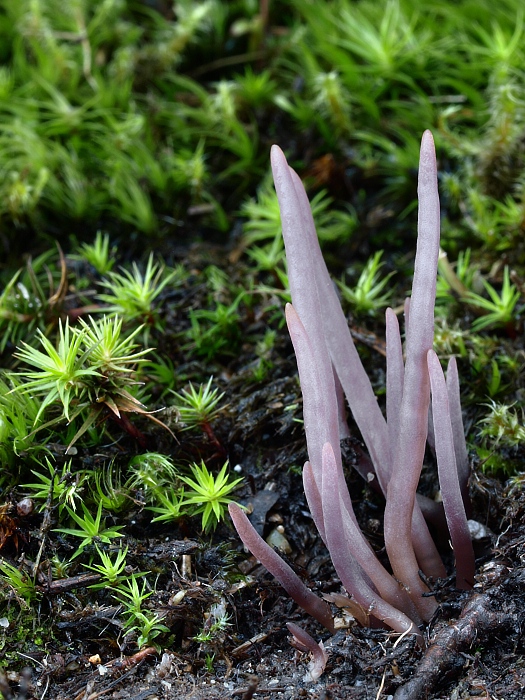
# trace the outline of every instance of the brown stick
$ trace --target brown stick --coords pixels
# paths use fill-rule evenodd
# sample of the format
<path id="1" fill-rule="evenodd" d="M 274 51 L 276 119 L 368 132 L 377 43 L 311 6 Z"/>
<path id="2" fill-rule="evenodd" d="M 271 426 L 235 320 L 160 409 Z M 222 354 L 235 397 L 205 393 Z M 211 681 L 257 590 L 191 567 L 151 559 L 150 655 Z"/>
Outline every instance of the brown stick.
<path id="1" fill-rule="evenodd" d="M 410 680 L 397 690 L 394 696 L 394 700 L 410 700 L 427 697 L 433 689 L 441 680 L 450 678 L 458 673 L 467 661 L 462 655 L 469 650 L 474 643 L 478 643 L 486 637 L 508 629 L 512 623 L 512 617 L 508 614 L 493 609 L 491 598 L 488 594 L 477 594 L 466 604 L 460 617 L 455 623 L 438 632 L 424 654 L 418 668 Z"/>

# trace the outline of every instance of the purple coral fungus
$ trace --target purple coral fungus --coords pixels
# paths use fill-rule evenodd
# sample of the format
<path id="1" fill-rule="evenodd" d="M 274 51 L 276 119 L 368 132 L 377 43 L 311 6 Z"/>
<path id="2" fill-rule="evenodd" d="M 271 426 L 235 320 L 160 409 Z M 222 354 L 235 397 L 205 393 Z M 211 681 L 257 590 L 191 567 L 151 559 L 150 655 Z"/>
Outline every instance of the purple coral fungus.
<path id="1" fill-rule="evenodd" d="M 440 219 L 436 158 L 432 134 L 427 130 L 422 137 L 418 183 L 419 210 L 417 247 L 411 300 L 406 305 L 407 331 L 404 359 L 398 320 L 391 308 L 386 313 L 387 363 L 386 420 L 380 410 L 369 379 L 356 350 L 346 320 L 322 256 L 306 192 L 297 174 L 289 167 L 280 148 L 272 147 L 271 162 L 280 207 L 292 302 L 286 309 L 286 318 L 296 356 L 303 397 L 304 422 L 309 460 L 303 469 L 303 483 L 310 511 L 346 592 L 361 611 L 360 619 L 373 619 L 401 633 L 414 633 L 421 644 L 423 639 L 417 625 L 431 617 L 437 605 L 419 572 L 434 578 L 446 575 L 445 568 L 422 514 L 432 510 L 432 504 L 416 493 L 428 437 L 430 398 L 432 394 L 431 424 L 445 514 L 456 559 L 457 587 L 468 588 L 473 584 L 474 557 L 467 525 L 468 497 L 468 461 L 461 419 L 457 366 L 452 359 L 445 377 L 432 347 Z M 342 424 L 338 395 L 341 388 L 367 448 L 385 501 L 385 543 L 393 575 L 384 568 L 359 529 L 343 474 L 339 441 L 348 429 Z M 241 540 L 281 583 L 294 600 L 331 631 L 334 626 L 326 603 L 306 589 L 290 568 L 262 540 L 237 505 L 229 509 Z"/>

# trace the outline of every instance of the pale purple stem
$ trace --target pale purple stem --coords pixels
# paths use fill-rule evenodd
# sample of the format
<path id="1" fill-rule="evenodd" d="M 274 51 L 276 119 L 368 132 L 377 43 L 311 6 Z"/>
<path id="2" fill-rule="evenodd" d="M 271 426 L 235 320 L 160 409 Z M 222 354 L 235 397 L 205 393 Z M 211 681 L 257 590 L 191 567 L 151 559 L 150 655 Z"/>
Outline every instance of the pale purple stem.
<path id="1" fill-rule="evenodd" d="M 318 239 L 312 217 L 308 217 L 310 210 L 309 203 L 305 210 L 300 199 L 289 167 L 283 153 L 276 145 L 271 148 L 271 163 L 281 216 L 282 227 L 287 257 L 288 277 L 293 302 L 297 305 L 293 310 L 287 306 L 286 316 L 297 359 L 303 395 L 303 406 L 308 453 L 320 489 L 322 480 L 321 453 L 323 442 L 328 441 L 333 445 L 341 470 L 342 487 L 344 487 L 339 445 L 339 414 L 335 390 L 334 374 L 323 332 L 322 309 L 314 274 L 312 243 Z"/>
<path id="2" fill-rule="evenodd" d="M 399 432 L 399 415 L 403 392 L 404 366 L 401 337 L 397 317 L 392 309 L 386 309 L 386 337 L 387 369 L 386 380 L 387 422 L 389 433 L 389 438 L 392 445 L 396 443 Z M 419 551 L 415 553 L 419 567 L 435 577 L 446 575 L 441 561 L 432 550 L 429 562 Z M 427 530 L 426 519 L 419 511 L 424 497 L 421 497 L 416 504 L 412 524 L 412 540 L 418 542 L 418 529 Z M 409 299 L 405 300 L 405 320 L 408 324 L 409 306 Z M 427 512 L 432 507 L 438 504 L 425 503 Z M 427 552 L 424 540 L 422 551 Z M 421 524 L 424 518 L 425 523 Z"/>
<path id="3" fill-rule="evenodd" d="M 386 488 L 386 481 L 381 475 L 389 458 L 388 438 L 386 425 L 368 378 L 356 350 L 344 315 L 321 253 L 308 199 L 300 178 L 288 166 L 283 153 L 277 146 L 273 146 L 271 153 L 272 168 L 281 211 L 281 217 L 288 264 L 288 275 L 293 303 L 317 352 L 318 344 L 326 342 L 336 372 L 340 380 L 351 409 L 371 456 L 380 483 Z M 323 375 L 323 385 L 329 387 L 328 379 Z M 310 456 L 315 471 L 317 466 Z"/>
<path id="4" fill-rule="evenodd" d="M 415 623 L 406 615 L 398 609 L 388 603 L 370 588 L 366 585 L 357 562 L 352 556 L 348 556 L 348 524 L 352 522 L 349 517 L 345 519 L 341 500 L 338 494 L 338 478 L 337 467 L 331 446 L 327 442 L 323 450 L 323 476 L 322 497 L 325 527 L 328 546 L 335 569 L 344 587 L 365 613 L 374 617 L 393 629 L 401 633 L 410 632 L 415 634 L 421 643 L 421 635 Z"/>
<path id="5" fill-rule="evenodd" d="M 386 342 L 387 364 L 386 383 L 387 421 L 390 443 L 395 446 L 399 433 L 399 418 L 403 392 L 404 366 L 401 337 L 397 317 L 392 309 L 386 309 Z M 420 534 L 428 532 L 426 521 L 420 510 L 420 500 L 418 500 L 414 507 L 412 522 L 412 539 L 415 544 L 416 552 L 415 552 L 419 567 L 429 575 L 436 577 L 444 576 L 446 572 L 434 546 L 428 549 L 427 542 L 431 534 L 425 535 Z M 405 303 L 405 318 L 408 323 L 409 305 L 408 298 Z"/>
<path id="6" fill-rule="evenodd" d="M 306 462 L 303 468 L 303 486 L 309 509 L 313 519 L 317 527 L 326 546 L 327 546 L 324 524 L 323 513 L 322 498 L 316 483 L 312 467 L 310 462 Z M 356 524 L 355 526 L 363 542 L 364 542 L 370 553 L 373 553 L 371 546 L 362 534 Z M 376 590 L 369 576 L 363 570 L 361 572 L 367 584 Z M 320 527 L 319 523 L 323 526 Z"/>
<path id="7" fill-rule="evenodd" d="M 321 495 L 318 489 L 310 462 L 306 462 L 303 468 L 303 486 L 309 509 L 313 519 L 326 546 L 327 546 L 323 516 L 323 509 Z M 364 543 L 368 551 L 367 556 L 376 559 L 375 555 L 370 544 L 364 537 L 360 529 L 354 523 L 354 532 L 358 531 L 355 540 Z M 361 573 L 367 585 L 377 592 L 377 589 L 369 576 L 365 571 L 361 569 Z M 351 535 L 347 536 L 347 544 L 350 545 Z M 389 575 L 383 568 L 384 574 Z"/>
<path id="8" fill-rule="evenodd" d="M 436 455 L 441 493 L 456 562 L 456 587 L 462 589 L 470 589 L 473 584 L 475 568 L 475 559 L 459 482 L 456 460 L 453 434 L 446 381 L 438 358 L 434 350 L 428 350 L 427 360 L 431 386 L 434 428 L 436 439 Z"/>
<path id="9" fill-rule="evenodd" d="M 317 353 L 312 340 L 294 306 L 287 304 L 285 308 L 285 317 L 295 353 L 303 396 L 303 415 L 310 462 L 312 463 L 317 481 L 322 462 L 321 455 L 324 442 L 332 444 L 335 454 L 339 449 L 339 428 L 334 384 L 329 357 L 326 351 L 320 359 Z M 328 384 L 323 383 L 325 373 L 320 366 L 326 363 L 330 371 L 330 380 Z"/>
<path id="10" fill-rule="evenodd" d="M 287 622 L 286 626 L 298 644 L 296 646 L 303 651 L 309 651 L 312 655 L 312 661 L 308 669 L 307 680 L 316 681 L 322 674 L 326 666 L 328 659 L 328 655 L 322 643 L 317 643 L 307 632 L 297 625 L 291 622 Z"/>
<path id="11" fill-rule="evenodd" d="M 390 445 L 395 445 L 399 432 L 399 415 L 403 391 L 404 367 L 402 344 L 398 319 L 392 308 L 387 308 L 385 316 L 386 328 L 386 408 L 388 432 Z M 390 462 L 387 475 L 389 480 L 392 466 Z"/>
<path id="12" fill-rule="evenodd" d="M 292 176 L 292 172 L 281 149 L 274 145 L 271 149 L 271 164 L 274 182 L 279 204 L 283 237 L 285 243 L 289 285 L 293 303 L 310 337 L 317 339 L 315 343 L 324 344 L 322 337 L 321 303 L 313 273 L 313 258 L 312 243 L 317 237 L 313 221 L 308 218 L 297 193 L 297 189 Z"/>
<path id="13" fill-rule="evenodd" d="M 408 326 L 403 396 L 400 411 L 399 433 L 394 456 L 392 474 L 388 487 L 387 505 L 385 511 L 385 542 L 395 576 L 405 584 L 423 619 L 429 619 L 436 608 L 435 601 L 423 595 L 429 591 L 420 579 L 418 558 L 435 559 L 437 569 L 441 561 L 426 527 L 416 523 L 417 529 L 412 527 L 412 514 L 424 522 L 415 498 L 425 452 L 430 391 L 426 355 L 433 343 L 434 310 L 440 227 L 440 216 L 435 149 L 431 133 L 427 130 L 422 137 L 418 182 L 419 211 L 418 218 L 418 237 Z M 412 531 L 416 538 L 412 544 Z"/>
<path id="14" fill-rule="evenodd" d="M 245 514 L 237 504 L 230 503 L 228 507 L 230 515 L 239 536 L 248 549 L 279 582 L 295 602 L 330 631 L 333 633 L 334 629 L 333 621 L 329 606 L 305 586 L 289 565 L 285 563 L 282 559 L 260 536 L 253 527 Z"/>
<path id="15" fill-rule="evenodd" d="M 291 304 L 287 304 L 285 311 L 288 328 L 296 356 L 303 397 L 303 413 L 309 458 L 319 491 L 322 487 L 322 447 L 326 441 L 332 445 L 338 466 L 340 484 L 339 489 L 348 511 L 353 514 L 352 507 L 342 468 L 339 438 L 339 426 L 332 368 L 326 349 L 318 356 L 311 340 L 300 318 Z M 325 374 L 322 365 L 329 368 L 329 384 L 324 384 Z"/>
<path id="16" fill-rule="evenodd" d="M 303 480 L 303 487 L 309 510 L 311 515 L 325 545 L 326 541 L 321 496 L 315 478 L 311 464 L 308 460 L 304 465 L 302 474 Z"/>
<path id="17" fill-rule="evenodd" d="M 401 338 L 398 320 L 392 309 L 386 309 L 386 336 L 387 370 L 386 379 L 387 421 L 390 443 L 395 446 L 399 433 L 399 417 L 403 391 L 404 367 Z M 445 570 L 432 542 L 432 547 L 428 549 L 427 544 L 430 534 L 421 536 L 421 532 L 426 533 L 428 529 L 425 516 L 420 512 L 422 499 L 418 499 L 414 507 L 412 522 L 412 539 L 415 544 L 417 561 L 420 568 L 428 574 L 436 578 L 445 575 Z M 405 319 L 408 324 L 409 306 L 409 299 L 405 300 Z M 421 539 L 421 546 L 418 545 Z"/>
<path id="18" fill-rule="evenodd" d="M 435 544 L 429 532 L 427 522 L 421 510 L 419 499 L 416 499 L 414 506 L 411 531 L 413 546 L 419 569 L 427 576 L 436 579 L 441 578 L 446 576 L 446 570 Z"/>
<path id="19" fill-rule="evenodd" d="M 446 379 L 449 404 L 452 426 L 457 467 L 460 488 L 467 517 L 470 517 L 472 508 L 470 500 L 468 485 L 470 474 L 469 464 L 461 406 L 459 379 L 456 358 L 451 356 L 448 365 Z"/>
<path id="20" fill-rule="evenodd" d="M 322 317 L 324 335 L 333 365 L 341 383 L 351 411 L 367 447 L 382 490 L 386 493 L 386 475 L 390 458 L 390 452 L 386 422 L 382 414 L 369 379 L 355 346 L 335 288 L 329 274 L 321 252 L 307 195 L 298 175 L 290 169 L 298 198 L 309 222 L 304 232 L 311 238 L 310 250 L 313 257 L 315 282 L 319 293 L 319 298 L 323 300 Z"/>
<path id="21" fill-rule="evenodd" d="M 310 352 L 301 354 L 301 361 L 295 348 L 298 365 L 302 364 L 311 382 L 315 374 L 315 395 L 311 391 L 312 401 L 303 401 L 308 452 L 320 489 L 321 471 L 321 449 L 326 439 L 333 445 L 335 453 L 339 453 L 339 415 L 335 391 L 334 374 L 323 332 L 322 309 L 318 290 L 314 276 L 313 246 L 317 236 L 309 205 L 305 209 L 298 195 L 297 188 L 283 152 L 276 145 L 271 148 L 271 164 L 280 210 L 283 236 L 286 250 L 289 286 L 295 307 L 294 314 L 287 309 L 287 319 L 291 336 L 294 343 L 293 329 L 297 326 L 295 318 L 299 316 L 301 327 L 305 330 L 306 341 L 294 340 L 308 345 Z M 301 378 L 301 384 L 304 396 L 305 387 L 312 386 Z M 299 189 L 305 191 L 301 183 Z"/>
<path id="22" fill-rule="evenodd" d="M 369 543 L 364 537 L 361 531 L 341 502 L 341 520 L 344 532 L 344 550 L 336 554 L 348 560 L 355 559 L 359 567 L 359 571 L 368 586 L 384 600 L 404 613 L 409 617 L 419 623 L 420 619 L 417 611 L 410 598 L 397 582 L 386 570 L 379 561 Z M 328 442 L 323 448 L 323 479 L 328 478 L 333 479 L 333 468 L 335 458 Z M 312 489 L 311 467 L 307 462 L 303 471 L 303 478 L 306 493 Z M 341 501 L 338 495 L 332 492 L 331 497 Z M 331 556 L 334 555 L 328 546 Z M 319 493 L 314 498 L 319 499 Z M 318 509 L 317 502 L 314 509 Z M 324 511 L 325 506 L 321 504 Z"/>

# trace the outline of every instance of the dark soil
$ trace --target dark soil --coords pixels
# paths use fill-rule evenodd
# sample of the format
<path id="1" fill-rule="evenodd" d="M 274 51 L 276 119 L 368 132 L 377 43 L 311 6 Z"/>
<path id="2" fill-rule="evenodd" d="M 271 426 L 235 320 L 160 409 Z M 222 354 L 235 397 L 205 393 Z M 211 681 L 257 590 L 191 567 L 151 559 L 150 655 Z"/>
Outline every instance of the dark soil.
<path id="1" fill-rule="evenodd" d="M 4 652 L 19 652 L 19 659 L 0 679 L 4 700 L 87 700 L 176 698 L 198 700 L 213 698 L 267 699 L 320 698 L 488 698 L 514 700 L 524 696 L 525 668 L 521 630 L 525 614 L 525 492 L 518 482 L 509 487 L 476 471 L 471 484 L 475 519 L 488 528 L 488 536 L 479 543 L 478 575 L 473 592 L 456 592 L 451 579 L 434 583 L 440 609 L 426 631 L 429 646 L 425 652 L 386 630 L 359 628 L 353 620 L 338 615 L 338 631 L 331 637 L 295 605 L 270 575 L 243 551 L 235 533 L 224 523 L 211 538 L 202 538 L 193 522 L 152 526 L 149 515 L 138 507 L 127 516 L 125 542 L 134 571 L 152 571 L 158 575 L 156 590 L 148 602 L 171 632 L 158 640 L 159 648 L 141 649 L 121 634 L 115 606 L 105 592 L 86 588 L 95 579 L 82 566 L 66 578 L 50 581 L 43 567 L 39 581 L 42 598 L 32 635 L 45 638 L 45 651 L 11 630 L 3 640 Z M 164 300 L 171 333 L 157 339 L 159 350 L 173 357 L 181 374 L 214 374 L 228 407 L 213 426 L 215 440 L 197 431 L 178 433 L 179 444 L 174 445 L 169 434 L 138 421 L 150 447 L 179 459 L 205 459 L 207 463 L 241 465 L 246 481 L 237 499 L 255 504 L 255 523 L 267 536 L 274 529 L 290 547 L 286 557 L 298 573 L 319 593 L 339 592 L 340 585 L 306 508 L 299 469 L 306 457 L 301 422 L 301 399 L 291 345 L 280 321 L 279 300 L 265 297 L 242 309 L 242 332 L 236 355 L 207 363 L 174 350 L 175 334 L 188 325 L 183 308 L 200 308 L 206 294 L 200 273 L 207 261 L 221 259 L 225 268 L 225 254 L 194 249 L 185 253 L 184 264 L 196 272 L 185 287 Z M 356 472 L 364 457 L 359 442 L 347 441 L 344 451 L 350 486 L 360 524 L 381 556 L 383 503 Z M 309 656 L 292 648 L 285 622 L 295 621 L 324 643 L 329 657 L 325 672 L 315 684 L 304 681 Z M 34 559 L 43 537 L 42 516 L 29 515 L 18 519 L 18 540 L 7 544 L 2 553 L 15 562 L 26 554 Z M 250 338 L 271 323 L 279 332 L 270 358 L 274 366 L 265 380 L 255 384 L 250 378 L 256 358 Z M 195 635 L 212 622 L 218 605 L 230 614 L 229 625 L 209 641 L 195 641 Z M 51 531 L 45 533 L 46 558 L 68 546 Z M 94 463 L 111 454 L 111 449 L 79 450 L 78 459 Z M 366 348 L 372 367 L 381 367 L 382 357 L 374 349 Z M 134 451 L 131 437 L 121 442 L 115 456 Z M 240 278 L 234 269 L 227 269 L 232 279 Z M 276 304 L 275 315 L 267 311 L 271 302 Z"/>

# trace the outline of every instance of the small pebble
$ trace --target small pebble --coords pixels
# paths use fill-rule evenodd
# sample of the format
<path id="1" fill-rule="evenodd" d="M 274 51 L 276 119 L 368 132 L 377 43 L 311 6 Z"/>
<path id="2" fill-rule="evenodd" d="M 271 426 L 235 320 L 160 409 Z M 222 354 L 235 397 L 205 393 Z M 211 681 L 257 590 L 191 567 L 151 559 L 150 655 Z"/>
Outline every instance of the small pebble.
<path id="1" fill-rule="evenodd" d="M 271 546 L 286 554 L 289 554 L 293 551 L 288 541 L 284 535 L 280 531 L 279 533 L 279 528 L 276 528 L 271 531 L 265 541 Z"/>

